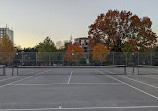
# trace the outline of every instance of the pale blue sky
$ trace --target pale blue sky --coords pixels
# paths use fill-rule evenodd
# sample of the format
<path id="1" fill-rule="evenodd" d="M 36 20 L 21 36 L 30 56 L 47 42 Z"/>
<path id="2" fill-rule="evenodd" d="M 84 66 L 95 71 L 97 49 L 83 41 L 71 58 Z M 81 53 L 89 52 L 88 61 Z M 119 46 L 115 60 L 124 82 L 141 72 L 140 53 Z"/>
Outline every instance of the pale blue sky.
<path id="1" fill-rule="evenodd" d="M 124 10 L 132 11 L 132 13 L 137 15 L 140 17 L 142 17 L 146 16 L 150 17 L 153 23 L 153 31 L 157 33 L 158 35 L 158 0 L 0 0 L 0 27 L 5 27 L 6 23 L 7 24 L 14 29 L 14 37 L 15 43 L 16 45 L 20 45 L 23 47 L 32 47 L 42 41 L 48 36 L 55 42 L 69 39 L 72 34 L 73 39 L 74 38 L 79 37 L 86 37 L 88 34 L 88 26 L 90 26 L 95 20 L 100 13 L 106 13 L 109 9 L 113 9 Z"/>

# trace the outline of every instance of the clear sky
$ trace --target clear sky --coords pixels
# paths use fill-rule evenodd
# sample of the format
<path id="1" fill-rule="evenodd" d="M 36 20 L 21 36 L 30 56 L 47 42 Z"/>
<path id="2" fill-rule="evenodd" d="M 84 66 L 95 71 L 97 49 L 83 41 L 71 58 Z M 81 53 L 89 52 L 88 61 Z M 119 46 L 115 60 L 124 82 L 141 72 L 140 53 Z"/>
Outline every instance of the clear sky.
<path id="1" fill-rule="evenodd" d="M 86 37 L 88 34 L 88 28 L 95 20 L 100 13 L 106 13 L 110 9 L 114 9 L 131 11 L 132 13 L 137 15 L 140 17 L 148 16 L 153 22 L 152 30 L 158 34 L 158 0 L 0 0 L 0 27 L 5 27 L 8 23 L 9 27 L 13 27 L 15 44 L 24 47 L 32 47 L 36 45 L 43 40 L 48 36 L 56 43 L 57 41 L 61 41 L 69 39 L 72 35 L 73 38 L 80 37 Z"/>

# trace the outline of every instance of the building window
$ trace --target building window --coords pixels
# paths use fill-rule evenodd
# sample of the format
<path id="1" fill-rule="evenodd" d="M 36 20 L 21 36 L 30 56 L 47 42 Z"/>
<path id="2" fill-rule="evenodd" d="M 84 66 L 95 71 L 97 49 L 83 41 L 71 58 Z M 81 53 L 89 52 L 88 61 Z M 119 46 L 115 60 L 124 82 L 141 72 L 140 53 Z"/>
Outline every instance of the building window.
<path id="1" fill-rule="evenodd" d="M 81 40 L 81 44 L 84 44 L 84 40 Z"/>
<path id="2" fill-rule="evenodd" d="M 87 52 L 87 47 L 84 47 L 84 52 Z"/>

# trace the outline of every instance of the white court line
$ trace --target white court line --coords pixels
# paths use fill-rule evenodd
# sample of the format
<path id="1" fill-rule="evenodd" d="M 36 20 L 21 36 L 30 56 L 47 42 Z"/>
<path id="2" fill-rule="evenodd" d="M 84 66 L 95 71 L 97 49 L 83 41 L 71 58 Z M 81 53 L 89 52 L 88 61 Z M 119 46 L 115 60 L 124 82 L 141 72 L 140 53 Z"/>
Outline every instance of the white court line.
<path id="1" fill-rule="evenodd" d="M 28 79 L 41 74 L 45 72 L 51 71 L 49 70 L 46 71 L 44 71 L 35 75 L 24 78 L 10 83 L 0 86 L 0 88 L 2 88 L 15 83 Z"/>
<path id="2" fill-rule="evenodd" d="M 54 83 L 52 84 L 10 84 L 13 86 L 46 86 L 49 85 L 47 86 L 52 85 L 66 85 L 68 83 Z"/>
<path id="3" fill-rule="evenodd" d="M 123 77 L 128 79 L 132 81 L 133 81 L 146 85 L 157 89 L 158 87 L 154 86 L 155 85 L 148 84 L 144 82 L 133 79 L 128 77 L 122 76 Z"/>
<path id="4" fill-rule="evenodd" d="M 76 85 L 119 85 L 124 83 L 71 83 L 69 84 Z"/>
<path id="5" fill-rule="evenodd" d="M 72 75 L 72 72 L 74 71 L 72 71 L 70 76 L 69 77 L 67 84 L 70 84 L 71 79 Z"/>
<path id="6" fill-rule="evenodd" d="M 109 75 L 105 75 L 107 76 L 122 83 L 138 91 L 143 93 L 156 99 L 158 99 L 158 97 L 151 94 L 142 90 L 131 85 L 127 83 L 113 77 Z M 103 74 L 106 74 L 98 70 L 95 70 Z M 112 71 L 111 73 L 113 73 Z M 108 70 L 108 72 L 109 72 L 109 71 Z"/>
<path id="7" fill-rule="evenodd" d="M 21 77 L 19 76 L 15 76 L 17 77 L 12 77 L 0 80 L 0 82 L 3 81 L 5 81 L 11 79 Z M 25 73 L 28 74 L 35 73 L 36 72 L 40 72 L 38 71 L 34 71 L 30 73 Z"/>
<path id="8" fill-rule="evenodd" d="M 69 83 L 69 85 L 121 85 L 124 83 Z M 67 85 L 67 83 L 53 83 L 51 84 L 12 84 L 10 85 L 17 86 L 15 85 L 20 86 L 37 86 L 35 85 L 40 86 L 45 86 L 49 85 L 47 86 L 52 85 Z"/>
<path id="9" fill-rule="evenodd" d="M 74 108 L 76 107 L 72 108 L 65 108 L 60 106 L 57 108 L 41 108 L 27 109 L 0 109 L 0 110 L 7 111 L 24 111 L 22 110 L 27 111 L 28 111 L 32 110 L 30 111 L 35 110 L 33 111 L 40 110 L 89 110 L 92 109 L 90 110 L 99 109 L 137 109 L 152 108 L 158 108 L 158 106 L 130 106 L 122 107 L 120 106 L 116 107 L 118 106 L 114 107 L 78 107 Z"/>
<path id="10" fill-rule="evenodd" d="M 59 106 L 59 109 L 62 109 L 62 106 Z"/>
<path id="11" fill-rule="evenodd" d="M 151 78 L 154 79 L 158 79 L 157 77 L 147 76 L 143 75 L 143 77 Z"/>

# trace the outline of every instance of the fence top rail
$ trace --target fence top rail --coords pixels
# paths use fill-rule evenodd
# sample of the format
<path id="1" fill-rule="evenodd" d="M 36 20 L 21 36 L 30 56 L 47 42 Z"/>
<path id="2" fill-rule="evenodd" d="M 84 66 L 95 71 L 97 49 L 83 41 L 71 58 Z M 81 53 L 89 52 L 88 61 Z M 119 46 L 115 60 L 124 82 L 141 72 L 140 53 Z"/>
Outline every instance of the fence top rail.
<path id="1" fill-rule="evenodd" d="M 125 67 L 125 65 L 112 65 L 108 66 L 14 66 L 12 67 L 23 68 L 116 68 L 119 67 L 117 68 L 121 67 Z"/>
<path id="2" fill-rule="evenodd" d="M 138 67 L 147 68 L 158 68 L 158 66 L 148 65 L 138 65 Z"/>
<path id="3" fill-rule="evenodd" d="M 67 53 L 65 52 L 0 52 L 1 53 Z M 99 53 L 158 53 L 158 52 L 96 52 Z M 75 52 L 78 53 L 91 53 L 89 52 Z M 73 53 L 71 52 L 66 52 L 69 53 Z"/>

